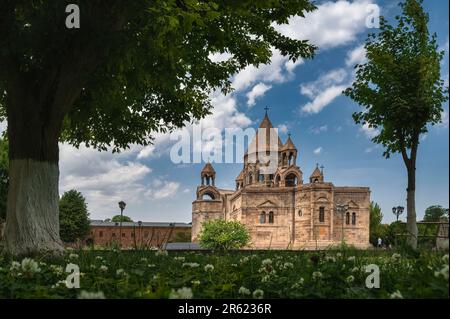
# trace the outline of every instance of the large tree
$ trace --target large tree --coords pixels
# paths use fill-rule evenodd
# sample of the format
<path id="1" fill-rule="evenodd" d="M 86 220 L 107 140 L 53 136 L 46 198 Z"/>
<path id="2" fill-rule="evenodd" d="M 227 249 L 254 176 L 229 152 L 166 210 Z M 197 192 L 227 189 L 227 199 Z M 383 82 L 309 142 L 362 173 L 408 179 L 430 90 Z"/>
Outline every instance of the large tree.
<path id="1" fill-rule="evenodd" d="M 383 227 L 381 223 L 383 218 L 383 214 L 382 214 L 380 206 L 376 203 L 372 201 L 370 204 L 369 209 L 370 214 L 369 235 L 370 242 L 374 245 L 378 244 L 377 243 L 378 238 L 382 236 L 383 232 Z"/>
<path id="2" fill-rule="evenodd" d="M 446 209 L 439 205 L 432 205 L 425 210 L 424 219 L 422 219 L 426 222 L 438 222 L 442 220 L 447 220 L 448 222 L 448 209 Z"/>
<path id="3" fill-rule="evenodd" d="M 380 132 L 371 140 L 384 146 L 384 155 L 387 159 L 394 153 L 401 153 L 407 172 L 407 218 L 408 244 L 415 249 L 417 245 L 417 231 L 415 201 L 416 179 L 416 165 L 420 136 L 428 131 L 428 125 L 439 123 L 441 119 L 442 105 L 448 98 L 448 88 L 444 87 L 444 82 L 441 78 L 440 65 L 444 52 L 438 49 L 436 34 L 430 35 L 427 25 L 429 20 L 428 14 L 422 8 L 421 1 L 413 0 L 408 0 L 400 4 L 403 14 L 396 17 L 397 26 L 390 25 L 382 16 L 380 20 L 380 29 L 378 34 L 370 34 L 365 45 L 368 62 L 357 66 L 355 82 L 344 93 L 363 106 L 364 110 L 353 114 L 355 122 L 367 125 L 373 128 L 377 128 Z"/>
<path id="4" fill-rule="evenodd" d="M 9 171 L 8 148 L 8 142 L 5 136 L 0 137 L 0 227 L 4 221 L 6 217 L 6 210 L 7 198 L 9 179 Z M 1 233 L 1 227 L 0 230 Z"/>
<path id="5" fill-rule="evenodd" d="M 75 190 L 70 190 L 63 194 L 59 202 L 60 237 L 64 242 L 71 243 L 85 239 L 89 232 L 90 227 L 89 216 L 85 199 L 81 193 Z"/>
<path id="6" fill-rule="evenodd" d="M 131 143 L 146 144 L 151 142 L 151 132 L 165 132 L 184 125 L 188 121 L 204 117 L 210 110 L 209 94 L 214 90 L 231 92 L 230 77 L 247 66 L 269 63 L 273 47 L 292 60 L 312 57 L 316 48 L 306 41 L 287 38 L 275 30 L 272 23 L 286 23 L 291 15 L 302 16 L 316 8 L 307 0 L 213 0 L 209 1 L 179 0 L 152 1 L 148 0 L 124 1 L 95 0 L 45 1 L 1 0 L 0 5 L 0 114 L 7 117 L 9 142 L 10 178 L 7 219 L 5 233 L 5 247 L 10 253 L 21 254 L 45 250 L 58 251 L 62 250 L 58 224 L 58 141 L 65 141 L 77 146 L 83 143 L 101 150 L 111 149 L 115 151 L 125 148 Z M 70 3 L 78 4 L 80 11 L 80 28 L 66 29 L 66 6 Z M 232 58 L 221 62 L 213 62 L 209 56 L 215 53 L 230 53 Z"/>

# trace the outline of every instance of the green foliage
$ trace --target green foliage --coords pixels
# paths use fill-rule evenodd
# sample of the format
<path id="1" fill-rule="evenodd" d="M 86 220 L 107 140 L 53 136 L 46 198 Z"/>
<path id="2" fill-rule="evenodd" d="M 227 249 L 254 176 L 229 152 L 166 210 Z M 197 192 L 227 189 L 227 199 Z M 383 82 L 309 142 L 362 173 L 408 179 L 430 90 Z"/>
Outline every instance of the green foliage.
<path id="1" fill-rule="evenodd" d="M 381 224 L 383 216 L 380 206 L 376 203 L 372 201 L 369 208 L 370 212 L 369 238 L 370 242 L 374 245 L 377 245 L 377 242 L 378 238 L 382 238 L 383 236 L 383 229 Z"/>
<path id="2" fill-rule="evenodd" d="M 124 215 L 120 216 L 122 215 L 116 215 L 110 220 L 113 222 L 121 222 L 119 221 L 126 222 L 133 222 L 133 220 L 128 216 Z"/>
<path id="3" fill-rule="evenodd" d="M 199 240 L 200 246 L 204 248 L 221 250 L 238 249 L 246 246 L 250 241 L 250 236 L 248 231 L 244 225 L 238 221 L 227 221 L 220 219 L 207 221 L 202 224 L 202 230 L 199 236 Z"/>
<path id="4" fill-rule="evenodd" d="M 82 194 L 75 190 L 71 190 L 64 193 L 60 199 L 59 208 L 60 230 L 60 237 L 64 242 L 71 243 L 85 239 L 88 234 L 90 229 L 89 216 L 84 198 Z"/>
<path id="5" fill-rule="evenodd" d="M 150 251 L 121 251 L 116 250 L 94 251 L 69 251 L 61 258 L 38 257 L 34 260 L 14 260 L 0 254 L 0 299 L 17 298 L 76 298 L 83 295 L 83 291 L 93 293 L 106 298 L 165 298 L 178 296 L 173 292 L 183 288 L 191 293 L 193 298 L 232 298 L 256 298 L 256 291 L 262 291 L 265 298 L 312 299 L 320 298 L 347 299 L 364 299 L 404 297 L 409 299 L 438 298 L 449 299 L 448 266 L 448 255 L 427 250 L 420 250 L 412 254 L 371 250 L 365 251 L 347 249 L 343 251 L 308 252 L 304 251 L 239 251 L 214 253 L 196 252 L 170 252 L 166 254 Z M 63 271 L 68 263 L 76 263 L 82 271 L 81 289 L 67 289 L 64 283 L 68 274 Z M 366 289 L 366 279 L 369 274 L 365 270 L 365 265 L 376 264 L 380 267 L 381 280 L 379 289 Z"/>
<path id="6" fill-rule="evenodd" d="M 448 209 L 446 209 L 439 205 L 435 205 L 428 207 L 425 211 L 424 218 L 423 220 L 427 222 L 438 222 L 442 220 L 448 221 Z"/>
<path id="7" fill-rule="evenodd" d="M 8 147 L 8 141 L 5 135 L 2 139 L 0 136 L 0 222 L 6 219 L 6 214 L 7 206 L 6 208 L 8 191 L 9 177 L 9 170 Z"/>
<path id="8" fill-rule="evenodd" d="M 382 16 L 380 23 L 380 32 L 376 34 L 370 34 L 365 45 L 368 62 L 364 64 L 356 66 L 356 79 L 351 88 L 346 89 L 344 93 L 364 107 L 364 111 L 353 113 L 355 123 L 367 123 L 369 127 L 378 128 L 380 133 L 372 139 L 376 143 L 382 144 L 385 148 L 384 156 L 389 157 L 391 153 L 399 152 L 406 157 L 406 150 L 410 149 L 413 154 L 419 143 L 419 135 L 427 132 L 427 124 L 435 124 L 441 121 L 442 104 L 448 100 L 448 87 L 444 87 L 444 82 L 441 78 L 440 69 L 440 64 L 445 52 L 438 50 L 437 38 L 435 34 L 430 36 L 427 25 L 429 19 L 428 15 L 421 6 L 422 1 L 412 0 L 407 0 L 400 4 L 403 10 L 403 15 L 396 17 L 397 25 L 392 27 Z"/>
<path id="9" fill-rule="evenodd" d="M 230 77 L 247 66 L 270 62 L 272 46 L 293 60 L 313 57 L 316 48 L 304 40 L 295 40 L 285 37 L 275 30 L 272 23 L 286 23 L 291 15 L 303 16 L 316 8 L 307 0 L 277 0 L 203 1 L 181 0 L 154 1 L 146 0 L 112 2 L 108 1 L 72 0 L 81 8 L 81 29 L 68 29 L 64 27 L 66 1 L 34 1 L 31 6 L 28 2 L 10 0 L 3 5 L 0 16 L 0 92 L 7 92 L 15 84 L 17 68 L 33 82 L 40 84 L 37 96 L 54 95 L 54 83 L 64 83 L 56 93 L 66 97 L 57 110 L 47 110 L 64 116 L 62 139 L 77 146 L 81 143 L 103 150 L 111 146 L 115 152 L 133 143 L 146 144 L 151 142 L 151 131 L 167 132 L 192 120 L 204 117 L 211 109 L 209 94 L 215 90 L 231 92 Z M 214 62 L 208 57 L 215 53 L 228 53 L 232 56 L 226 61 Z M 5 114 L 0 108 L 0 117 Z"/>
<path id="10" fill-rule="evenodd" d="M 191 242 L 191 232 L 189 231 L 178 231 L 180 232 L 176 232 L 175 236 L 172 237 L 169 242 Z"/>

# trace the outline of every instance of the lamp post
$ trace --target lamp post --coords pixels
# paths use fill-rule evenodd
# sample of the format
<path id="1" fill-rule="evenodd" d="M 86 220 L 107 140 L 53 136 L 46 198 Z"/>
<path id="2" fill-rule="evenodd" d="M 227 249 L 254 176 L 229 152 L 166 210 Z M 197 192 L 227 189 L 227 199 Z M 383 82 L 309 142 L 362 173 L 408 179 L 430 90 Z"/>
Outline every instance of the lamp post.
<path id="1" fill-rule="evenodd" d="M 398 207 L 393 207 L 392 210 L 393 214 L 396 215 L 396 221 L 400 220 L 399 219 L 399 216 L 403 213 L 404 209 L 404 207 L 400 206 L 396 206 Z"/>
<path id="2" fill-rule="evenodd" d="M 336 210 L 340 215 L 341 213 L 342 218 L 342 222 L 341 237 L 341 243 L 343 246 L 344 240 L 344 222 L 345 214 L 348 208 L 348 205 L 342 204 L 337 204 L 336 206 Z"/>
<path id="3" fill-rule="evenodd" d="M 125 210 L 126 204 L 124 201 L 120 201 L 118 204 L 121 211 L 119 229 L 120 232 L 119 237 L 120 243 L 120 247 L 122 247 L 122 228 L 123 212 L 124 208 Z"/>

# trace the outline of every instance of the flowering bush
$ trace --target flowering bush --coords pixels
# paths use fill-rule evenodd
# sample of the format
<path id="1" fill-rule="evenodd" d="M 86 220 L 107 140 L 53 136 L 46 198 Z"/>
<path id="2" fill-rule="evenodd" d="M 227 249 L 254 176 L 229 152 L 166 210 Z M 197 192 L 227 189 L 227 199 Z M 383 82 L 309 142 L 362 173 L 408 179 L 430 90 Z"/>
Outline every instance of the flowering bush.
<path id="1" fill-rule="evenodd" d="M 246 246 L 250 240 L 250 236 L 248 231 L 244 225 L 238 221 L 226 221 L 218 218 L 217 220 L 207 221 L 202 224 L 202 230 L 199 236 L 200 245 L 205 248 L 221 250 L 238 249 Z"/>
<path id="2" fill-rule="evenodd" d="M 330 251 L 324 252 L 282 251 L 241 251 L 213 253 L 209 252 L 119 251 L 68 251 L 65 257 L 53 259 L 49 257 L 17 259 L 0 255 L 0 298 L 79 298 L 83 299 L 110 298 L 176 298 L 180 299 L 201 298 L 419 298 L 449 298 L 448 276 L 449 264 L 448 254 L 428 251 L 422 251 L 412 255 L 379 251 Z M 366 283 L 369 274 L 367 265 L 375 265 L 379 268 L 380 280 L 379 288 L 367 288 Z M 79 288 L 71 289 L 67 282 L 67 268 L 79 267 Z"/>

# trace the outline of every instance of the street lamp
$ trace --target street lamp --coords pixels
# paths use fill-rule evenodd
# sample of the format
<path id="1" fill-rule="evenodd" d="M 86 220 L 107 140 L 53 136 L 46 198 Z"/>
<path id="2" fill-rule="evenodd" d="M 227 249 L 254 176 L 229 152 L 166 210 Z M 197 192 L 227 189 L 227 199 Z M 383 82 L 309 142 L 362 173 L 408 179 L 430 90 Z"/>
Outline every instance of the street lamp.
<path id="1" fill-rule="evenodd" d="M 346 213 L 348 209 L 348 205 L 342 204 L 337 204 L 336 207 L 337 212 L 342 215 L 342 224 L 341 237 L 341 241 L 343 245 L 344 239 L 344 223 L 345 213 Z"/>
<path id="2" fill-rule="evenodd" d="M 122 228 L 123 212 L 124 208 L 125 210 L 126 204 L 124 201 L 120 201 L 118 204 L 121 211 L 120 224 L 119 228 L 120 234 L 119 233 L 120 243 L 120 247 L 122 247 Z"/>
<path id="3" fill-rule="evenodd" d="M 404 207 L 400 206 L 396 206 L 398 207 L 393 207 L 392 210 L 393 214 L 396 215 L 396 221 L 398 221 L 399 217 L 403 212 L 404 211 Z"/>

